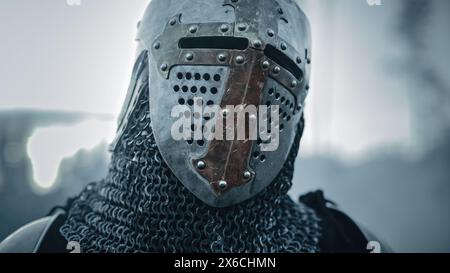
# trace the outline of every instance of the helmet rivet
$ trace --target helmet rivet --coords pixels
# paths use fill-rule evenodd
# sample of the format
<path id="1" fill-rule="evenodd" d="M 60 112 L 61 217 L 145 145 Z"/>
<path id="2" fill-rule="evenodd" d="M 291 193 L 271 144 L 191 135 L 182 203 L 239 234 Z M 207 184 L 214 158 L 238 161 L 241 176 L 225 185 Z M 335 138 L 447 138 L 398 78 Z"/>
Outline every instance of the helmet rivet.
<path id="1" fill-rule="evenodd" d="M 188 61 L 192 61 L 194 59 L 194 55 L 191 53 L 187 53 L 186 56 L 186 60 Z"/>
<path id="2" fill-rule="evenodd" d="M 160 68 L 162 71 L 166 71 L 168 68 L 168 64 L 164 63 L 163 63 Z"/>
<path id="3" fill-rule="evenodd" d="M 263 61 L 262 65 L 263 69 L 268 69 L 270 66 L 270 62 L 266 60 L 267 61 Z"/>
<path id="4" fill-rule="evenodd" d="M 236 57 L 236 63 L 241 64 L 243 64 L 245 59 L 244 58 L 244 57 L 240 55 Z"/>
<path id="5" fill-rule="evenodd" d="M 227 117 L 229 113 L 229 110 L 227 109 L 223 109 L 222 111 L 222 115 L 223 117 Z"/>
<path id="6" fill-rule="evenodd" d="M 198 161 L 197 164 L 197 168 L 200 170 L 204 170 L 206 167 L 206 163 L 203 161 Z"/>
<path id="7" fill-rule="evenodd" d="M 294 88 L 298 85 L 298 82 L 295 80 L 294 79 L 291 83 L 291 87 Z"/>
<path id="8" fill-rule="evenodd" d="M 247 171 L 245 171 L 243 175 L 243 178 L 248 181 L 249 180 L 253 177 L 252 176 L 251 172 Z"/>
<path id="9" fill-rule="evenodd" d="M 160 49 L 161 44 L 159 43 L 161 42 L 155 42 L 154 45 L 154 49 L 158 50 L 159 49 Z"/>
<path id="10" fill-rule="evenodd" d="M 260 48 L 262 46 L 262 42 L 259 40 L 255 40 L 254 43 L 254 47 L 256 48 Z"/>
<path id="11" fill-rule="evenodd" d="M 247 29 L 247 25 L 243 23 L 240 23 L 238 26 L 238 30 L 242 32 L 246 30 Z"/>
<path id="12" fill-rule="evenodd" d="M 220 26 L 220 30 L 223 32 L 227 32 L 229 29 L 229 25 L 225 24 L 223 24 Z"/>
<path id="13" fill-rule="evenodd" d="M 192 34 L 197 32 L 198 28 L 198 27 L 194 25 L 195 26 L 190 26 L 189 30 L 190 34 L 191 32 Z"/>
<path id="14" fill-rule="evenodd" d="M 171 19 L 169 23 L 171 26 L 175 25 L 176 23 L 176 19 Z"/>
<path id="15" fill-rule="evenodd" d="M 297 57 L 296 60 L 299 65 L 302 61 L 300 57 Z"/>
<path id="16" fill-rule="evenodd" d="M 281 48 L 282 50 L 286 50 L 287 48 L 287 44 L 283 42 L 281 44 Z"/>
<path id="17" fill-rule="evenodd" d="M 279 66 L 275 66 L 273 69 L 273 72 L 276 74 L 278 74 L 281 70 Z"/>
<path id="18" fill-rule="evenodd" d="M 222 180 L 220 181 L 219 181 L 218 185 L 221 190 L 225 190 L 228 186 L 228 183 L 226 181 Z"/>
<path id="19" fill-rule="evenodd" d="M 222 62 L 226 61 L 227 58 L 225 54 L 222 53 L 218 55 L 218 60 Z"/>
<path id="20" fill-rule="evenodd" d="M 267 33 L 269 37 L 273 37 L 275 34 L 273 30 L 272 29 L 268 29 L 267 32 Z"/>

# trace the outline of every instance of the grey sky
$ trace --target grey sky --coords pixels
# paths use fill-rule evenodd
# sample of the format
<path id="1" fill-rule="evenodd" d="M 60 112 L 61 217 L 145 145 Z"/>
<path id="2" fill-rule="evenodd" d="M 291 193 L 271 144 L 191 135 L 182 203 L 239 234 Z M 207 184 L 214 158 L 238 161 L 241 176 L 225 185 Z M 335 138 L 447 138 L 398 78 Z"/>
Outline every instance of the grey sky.
<path id="1" fill-rule="evenodd" d="M 137 23 L 148 1 L 144 0 L 125 1 L 121 0 L 82 0 L 81 6 L 69 6 L 65 0 L 2 0 L 0 4 L 0 33 L 2 40 L 0 47 L 2 61 L 0 65 L 0 107 L 28 107 L 49 109 L 78 110 L 113 114 L 119 112 L 131 70 L 135 46 L 134 39 Z"/>

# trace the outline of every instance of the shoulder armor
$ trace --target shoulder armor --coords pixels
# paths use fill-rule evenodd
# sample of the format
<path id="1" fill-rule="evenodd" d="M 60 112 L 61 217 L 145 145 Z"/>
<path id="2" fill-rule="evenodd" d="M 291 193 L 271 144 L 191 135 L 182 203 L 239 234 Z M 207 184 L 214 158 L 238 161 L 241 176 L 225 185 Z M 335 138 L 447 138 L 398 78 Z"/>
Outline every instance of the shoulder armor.
<path id="1" fill-rule="evenodd" d="M 33 222 L 19 229 L 8 237 L 2 242 L 0 244 L 0 253 L 37 253 L 43 243 L 44 239 L 48 232 L 56 221 L 64 213 L 60 212 L 50 216 L 46 217 Z"/>

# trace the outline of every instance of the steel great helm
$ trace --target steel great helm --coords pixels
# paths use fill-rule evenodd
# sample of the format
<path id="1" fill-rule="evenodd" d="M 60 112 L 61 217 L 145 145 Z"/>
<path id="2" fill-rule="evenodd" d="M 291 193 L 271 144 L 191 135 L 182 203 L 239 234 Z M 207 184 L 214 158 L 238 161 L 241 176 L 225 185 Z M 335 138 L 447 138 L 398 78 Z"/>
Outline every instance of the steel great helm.
<path id="1" fill-rule="evenodd" d="M 259 193 L 271 183 L 281 170 L 292 146 L 303 111 L 309 86 L 311 43 L 309 21 L 294 0 L 152 0 L 140 24 L 137 38 L 139 45 L 132 81 L 119 122 L 118 139 L 126 126 L 127 120 L 135 105 L 139 92 L 145 84 L 149 85 L 150 116 L 154 138 L 165 161 L 176 177 L 199 199 L 213 207 L 226 207 L 245 201 Z M 265 119 L 266 126 L 260 120 L 257 131 L 263 128 L 267 131 L 278 130 L 277 149 L 268 152 L 261 148 L 267 139 L 250 139 L 250 134 L 243 139 L 174 139 L 172 132 L 173 124 L 180 118 L 173 115 L 173 109 L 178 106 L 187 108 L 184 114 L 192 121 L 190 136 L 194 135 L 199 126 L 204 130 L 205 123 L 229 126 L 223 121 L 227 113 L 228 106 L 245 106 L 249 105 L 274 107 L 277 111 L 277 119 Z M 209 115 L 194 109 L 200 105 L 217 105 L 220 111 Z M 148 77 L 139 77 L 143 73 L 148 73 Z"/>

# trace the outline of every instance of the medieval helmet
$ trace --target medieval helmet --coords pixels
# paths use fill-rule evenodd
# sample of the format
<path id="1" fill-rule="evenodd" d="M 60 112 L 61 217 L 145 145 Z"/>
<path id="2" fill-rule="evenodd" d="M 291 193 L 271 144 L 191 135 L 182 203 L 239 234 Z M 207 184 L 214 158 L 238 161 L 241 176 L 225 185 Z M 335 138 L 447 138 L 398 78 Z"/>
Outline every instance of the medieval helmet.
<path id="1" fill-rule="evenodd" d="M 140 24 L 137 38 L 139 45 L 133 77 L 119 121 L 117 144 L 135 106 L 139 91 L 144 83 L 152 87 L 149 92 L 150 115 L 154 138 L 165 162 L 182 184 L 198 198 L 212 207 L 227 207 L 244 201 L 254 196 L 270 185 L 282 168 L 293 144 L 302 115 L 309 86 L 311 45 L 310 28 L 307 18 L 294 0 L 152 0 Z M 217 137 L 217 126 L 225 130 L 230 128 L 227 122 L 237 120 L 236 116 L 229 113 L 229 106 L 253 106 L 259 110 L 266 105 L 272 113 L 257 122 L 257 138 L 252 138 L 250 133 L 244 135 L 243 139 L 206 138 L 202 133 L 200 138 L 195 138 L 196 132 L 212 131 Z M 181 116 L 190 120 L 189 126 L 182 126 L 186 138 L 178 139 L 173 136 L 173 128 Z M 198 106 L 209 106 L 218 105 L 217 112 L 198 111 Z M 148 82 L 140 81 L 139 73 L 149 73 Z M 275 149 L 263 149 L 268 142 L 277 142 Z M 184 109 L 180 115 L 174 113 L 174 109 Z M 249 121 L 256 116 L 249 115 L 245 120 Z M 258 136 L 262 132 L 266 133 L 266 137 Z"/>

